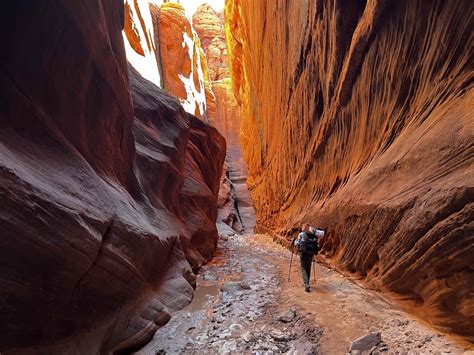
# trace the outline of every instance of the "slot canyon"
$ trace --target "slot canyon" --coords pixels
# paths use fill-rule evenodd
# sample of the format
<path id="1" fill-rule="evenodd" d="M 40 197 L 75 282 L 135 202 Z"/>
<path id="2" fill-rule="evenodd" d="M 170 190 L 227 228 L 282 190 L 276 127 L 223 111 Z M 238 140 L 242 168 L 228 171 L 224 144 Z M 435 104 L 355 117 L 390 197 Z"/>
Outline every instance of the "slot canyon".
<path id="1" fill-rule="evenodd" d="M 3 40 L 0 119 L 0 354 L 345 354 L 474 354 L 474 2 L 470 0 L 185 0 L 150 0 L 2 1 L 1 6 Z M 319 251 L 312 258 L 309 281 L 305 279 L 303 247 L 315 233 Z M 316 232 L 304 229 L 305 222 L 316 228 Z"/>

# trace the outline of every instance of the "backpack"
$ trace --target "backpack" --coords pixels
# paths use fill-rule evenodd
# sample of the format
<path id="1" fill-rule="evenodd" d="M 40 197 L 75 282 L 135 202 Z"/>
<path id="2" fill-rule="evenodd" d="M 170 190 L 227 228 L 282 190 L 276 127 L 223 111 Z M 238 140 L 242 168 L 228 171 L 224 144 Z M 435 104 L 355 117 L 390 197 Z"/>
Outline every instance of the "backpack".
<path id="1" fill-rule="evenodd" d="M 311 255 L 315 255 L 319 252 L 319 248 L 317 240 L 317 238 L 314 234 L 306 232 L 305 234 L 306 236 L 305 240 L 301 240 L 300 243 L 300 249 L 301 253 L 309 254 Z"/>

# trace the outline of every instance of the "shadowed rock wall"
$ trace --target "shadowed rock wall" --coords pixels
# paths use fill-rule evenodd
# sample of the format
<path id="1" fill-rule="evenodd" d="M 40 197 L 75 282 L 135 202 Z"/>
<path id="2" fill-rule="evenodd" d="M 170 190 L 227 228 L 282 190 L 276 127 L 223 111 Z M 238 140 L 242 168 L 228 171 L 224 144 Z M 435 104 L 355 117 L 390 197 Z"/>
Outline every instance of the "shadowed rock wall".
<path id="1" fill-rule="evenodd" d="M 122 38 L 123 4 L 116 1 L 105 0 L 83 2 L 57 1 L 27 2 L 3 2 L 1 6 L 1 28 L 6 35 L 1 53 L 0 148 L 0 347 L 1 353 L 105 353 L 132 348 L 147 341 L 158 327 L 168 320 L 171 313 L 187 304 L 192 297 L 194 278 L 191 267 L 196 268 L 210 256 L 218 237 L 215 225 L 217 195 L 225 152 L 225 141 L 215 130 L 184 111 L 180 103 L 131 69 L 129 77 Z"/>
<path id="2" fill-rule="evenodd" d="M 260 227 L 279 232 L 305 221 L 328 228 L 329 233 L 323 244 L 324 254 L 334 260 L 338 267 L 364 278 L 371 287 L 395 292 L 416 306 L 416 311 L 439 326 L 473 338 L 474 310 L 474 221 L 474 177 L 472 173 L 474 150 L 473 89 L 473 1 L 451 1 L 272 1 L 229 0 L 226 4 L 226 31 L 234 91 L 242 108 L 242 135 L 245 157 L 249 166 L 249 181 Z"/>

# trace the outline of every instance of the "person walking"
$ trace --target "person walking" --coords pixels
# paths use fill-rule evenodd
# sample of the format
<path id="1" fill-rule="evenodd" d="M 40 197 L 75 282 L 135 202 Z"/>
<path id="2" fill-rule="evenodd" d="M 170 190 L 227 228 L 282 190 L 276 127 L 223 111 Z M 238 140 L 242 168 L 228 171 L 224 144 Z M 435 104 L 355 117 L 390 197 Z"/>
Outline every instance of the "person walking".
<path id="1" fill-rule="evenodd" d="M 311 232 L 311 227 L 308 223 L 304 223 L 302 227 L 302 232 L 299 234 L 294 243 L 299 248 L 300 254 L 300 264 L 302 276 L 304 283 L 305 288 L 305 292 L 310 292 L 310 280 L 311 268 L 314 255 L 316 255 L 319 250 L 316 235 Z"/>

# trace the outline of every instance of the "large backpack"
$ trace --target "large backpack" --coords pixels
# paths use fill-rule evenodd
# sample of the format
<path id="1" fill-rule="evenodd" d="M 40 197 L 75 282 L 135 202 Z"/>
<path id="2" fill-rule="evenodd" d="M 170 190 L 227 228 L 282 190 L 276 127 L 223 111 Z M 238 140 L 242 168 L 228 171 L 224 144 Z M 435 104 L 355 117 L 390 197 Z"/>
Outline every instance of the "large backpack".
<path id="1" fill-rule="evenodd" d="M 317 238 L 314 234 L 307 232 L 305 233 L 306 237 L 305 239 L 300 241 L 300 251 L 305 254 L 315 255 L 318 253 L 319 249 Z"/>

